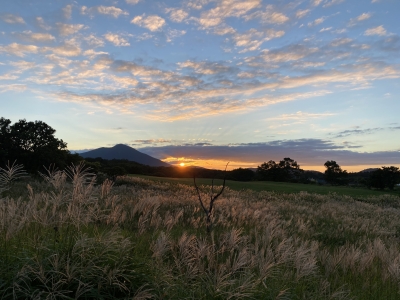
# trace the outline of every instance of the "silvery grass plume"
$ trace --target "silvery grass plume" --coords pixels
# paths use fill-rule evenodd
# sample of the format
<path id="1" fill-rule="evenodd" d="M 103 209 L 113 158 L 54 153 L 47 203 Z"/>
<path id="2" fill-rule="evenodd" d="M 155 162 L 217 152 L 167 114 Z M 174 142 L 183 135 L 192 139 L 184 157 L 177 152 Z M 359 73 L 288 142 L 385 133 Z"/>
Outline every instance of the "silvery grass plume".
<path id="1" fill-rule="evenodd" d="M 13 183 L 13 182 L 26 176 L 27 174 L 23 168 L 23 164 L 16 164 L 15 160 L 11 166 L 9 160 L 5 168 L 0 168 L 0 192 L 2 192 L 10 189 Z"/>
<path id="2" fill-rule="evenodd" d="M 57 191 L 61 191 L 65 184 L 67 176 L 65 172 L 59 170 L 53 165 L 48 166 L 50 167 L 48 168 L 44 167 L 46 171 L 47 174 L 39 172 L 39 174 L 46 182 L 51 184 L 56 190 Z"/>

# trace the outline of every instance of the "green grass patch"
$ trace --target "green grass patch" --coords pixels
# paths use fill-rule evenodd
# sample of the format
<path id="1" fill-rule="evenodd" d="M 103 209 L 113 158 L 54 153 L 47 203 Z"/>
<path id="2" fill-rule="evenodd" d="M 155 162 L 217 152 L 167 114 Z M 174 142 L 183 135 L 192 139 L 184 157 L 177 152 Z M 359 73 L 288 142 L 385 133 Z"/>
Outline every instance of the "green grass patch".
<path id="1" fill-rule="evenodd" d="M 309 184 L 263 181 L 240 182 L 236 181 L 226 180 L 226 186 L 233 190 L 239 191 L 244 190 L 263 191 L 267 191 L 279 193 L 294 193 L 305 192 L 326 195 L 333 193 L 340 195 L 345 195 L 353 197 L 357 197 L 376 196 L 386 194 L 400 195 L 400 190 L 395 190 L 391 191 L 387 190 L 381 191 L 358 187 L 336 186 Z M 161 182 L 174 183 L 178 183 L 193 186 L 193 178 L 176 178 L 160 177 L 143 175 L 131 174 L 130 176 Z M 196 181 L 197 185 L 202 185 L 211 186 L 212 182 L 212 179 L 197 178 Z M 216 179 L 214 181 L 214 185 L 222 185 L 223 181 L 224 180 Z"/>

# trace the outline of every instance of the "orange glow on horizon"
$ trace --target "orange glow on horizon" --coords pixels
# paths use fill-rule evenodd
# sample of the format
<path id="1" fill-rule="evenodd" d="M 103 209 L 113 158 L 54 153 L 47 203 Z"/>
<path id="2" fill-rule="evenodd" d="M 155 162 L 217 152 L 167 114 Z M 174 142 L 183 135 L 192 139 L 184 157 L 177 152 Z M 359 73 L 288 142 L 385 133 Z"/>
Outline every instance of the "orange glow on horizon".
<path id="1" fill-rule="evenodd" d="M 205 159 L 195 159 L 184 157 L 169 157 L 162 160 L 165 161 L 164 162 L 183 167 L 183 166 L 188 167 L 192 166 L 201 167 L 209 169 L 213 169 L 224 170 L 228 161 L 229 163 L 227 170 L 231 170 L 241 168 L 256 168 L 264 162 L 249 162 L 229 160 Z M 342 170 L 346 170 L 348 172 L 358 172 L 370 168 L 380 168 L 384 165 L 342 165 L 338 162 Z M 310 170 L 324 172 L 325 170 L 323 163 L 320 165 L 302 165 L 300 162 L 300 168 L 304 170 Z M 400 164 L 390 164 L 390 166 L 400 167 Z"/>

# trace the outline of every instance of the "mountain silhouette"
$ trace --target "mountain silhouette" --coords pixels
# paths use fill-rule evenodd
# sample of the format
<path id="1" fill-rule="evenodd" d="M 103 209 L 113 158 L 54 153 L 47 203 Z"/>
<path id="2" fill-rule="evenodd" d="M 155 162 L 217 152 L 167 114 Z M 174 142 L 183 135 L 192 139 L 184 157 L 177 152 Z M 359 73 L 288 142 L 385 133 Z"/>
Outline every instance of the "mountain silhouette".
<path id="1" fill-rule="evenodd" d="M 133 148 L 123 144 L 118 144 L 113 147 L 109 148 L 103 147 L 78 154 L 84 158 L 95 158 L 100 157 L 104 159 L 110 160 L 115 159 L 125 159 L 139 163 L 144 165 L 153 166 L 151 167 L 163 166 L 168 167 L 170 165 L 160 160 L 140 152 Z"/>

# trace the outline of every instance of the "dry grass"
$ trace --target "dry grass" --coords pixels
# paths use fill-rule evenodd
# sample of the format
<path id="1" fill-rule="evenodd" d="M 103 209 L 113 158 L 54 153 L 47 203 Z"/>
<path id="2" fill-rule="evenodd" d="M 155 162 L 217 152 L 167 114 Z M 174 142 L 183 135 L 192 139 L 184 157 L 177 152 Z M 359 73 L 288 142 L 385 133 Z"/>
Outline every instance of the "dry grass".
<path id="1" fill-rule="evenodd" d="M 158 183 L 136 178 L 121 178 L 115 183 L 107 181 L 96 187 L 94 176 L 81 164 L 65 171 L 47 170 L 43 182 L 32 181 L 25 187 L 21 181 L 14 186 L 16 197 L 3 197 L 0 201 L 0 267 L 4 272 L 0 279 L 0 298 L 65 299 L 245 299 L 398 299 L 400 288 L 400 255 L 399 251 L 400 223 L 399 197 L 387 195 L 356 200 L 345 196 L 301 193 L 284 195 L 267 192 L 239 192 L 226 189 L 216 204 L 213 218 L 214 230 L 207 235 L 203 213 L 200 209 L 195 189 L 186 185 Z M 208 187 L 201 187 L 202 198 L 207 200 Z"/>

